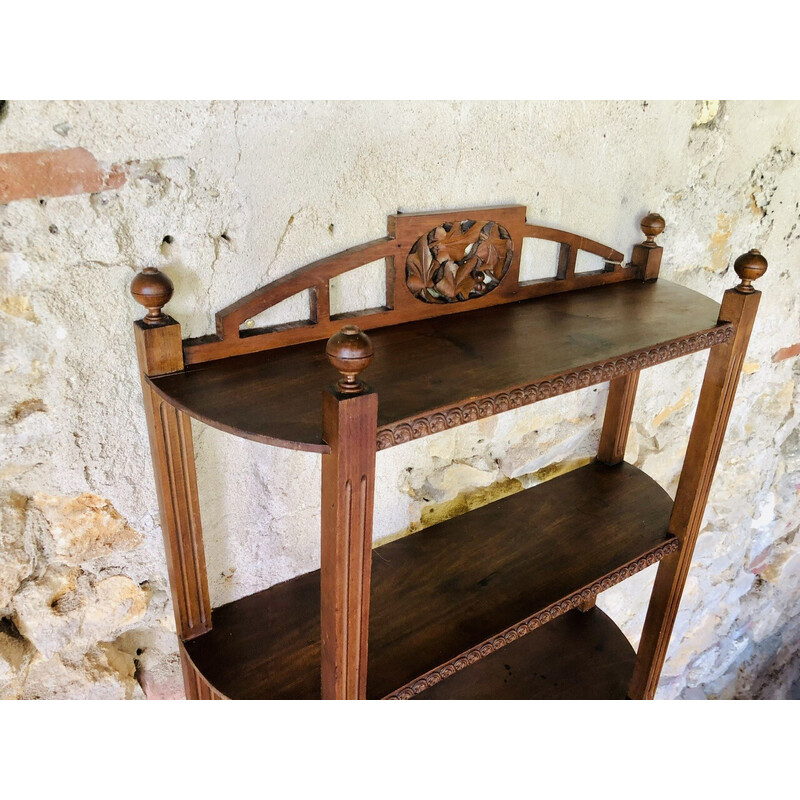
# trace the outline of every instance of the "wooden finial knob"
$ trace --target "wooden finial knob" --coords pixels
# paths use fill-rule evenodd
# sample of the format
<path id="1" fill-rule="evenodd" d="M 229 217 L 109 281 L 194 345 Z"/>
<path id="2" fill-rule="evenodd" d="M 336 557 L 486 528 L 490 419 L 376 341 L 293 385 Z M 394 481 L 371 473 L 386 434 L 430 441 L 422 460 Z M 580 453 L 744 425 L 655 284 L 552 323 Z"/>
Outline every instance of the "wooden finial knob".
<path id="1" fill-rule="evenodd" d="M 752 249 L 747 253 L 742 255 L 737 258 L 734 263 L 734 268 L 737 274 L 741 279 L 741 283 L 735 287 L 737 292 L 744 293 L 753 293 L 755 290 L 751 283 L 763 275 L 766 271 L 768 267 L 768 262 L 757 249 Z"/>
<path id="2" fill-rule="evenodd" d="M 642 231 L 645 235 L 647 239 L 643 243 L 643 247 L 654 248 L 658 246 L 655 241 L 655 237 L 661 234 L 665 228 L 665 221 L 662 216 L 656 213 L 650 213 L 641 220 L 640 226 Z"/>
<path id="3" fill-rule="evenodd" d="M 157 324 L 162 322 L 167 318 L 162 312 L 162 307 L 171 299 L 173 292 L 173 284 L 169 277 L 154 267 L 146 267 L 134 277 L 130 289 L 131 293 L 135 300 L 147 309 L 147 313 L 143 319 L 146 324 Z"/>
<path id="4" fill-rule="evenodd" d="M 356 376 L 368 366 L 373 356 L 373 346 L 368 336 L 357 327 L 353 325 L 347 325 L 329 339 L 326 346 L 326 353 L 330 363 L 344 376 L 337 382 L 337 389 L 344 393 L 356 393 L 362 391 L 363 385 Z"/>

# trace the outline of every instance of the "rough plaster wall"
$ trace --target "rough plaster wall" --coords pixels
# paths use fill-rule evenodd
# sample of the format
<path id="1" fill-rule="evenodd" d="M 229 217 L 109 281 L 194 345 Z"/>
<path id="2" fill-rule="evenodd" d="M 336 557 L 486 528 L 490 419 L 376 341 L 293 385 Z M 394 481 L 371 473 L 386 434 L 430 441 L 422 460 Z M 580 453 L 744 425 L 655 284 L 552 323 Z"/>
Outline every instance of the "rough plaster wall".
<path id="1" fill-rule="evenodd" d="M 10 102 L 0 121 L 0 153 L 84 146 L 103 164 L 126 163 L 127 180 L 118 190 L 48 199 L 19 199 L 0 207 L 1 410 L 0 697 L 170 697 L 182 693 L 131 326 L 141 312 L 127 293 L 135 268 L 157 264 L 174 280 L 176 291 L 169 308 L 188 336 L 209 332 L 215 309 L 312 260 L 384 234 L 387 213 L 522 202 L 531 222 L 564 227 L 624 250 L 642 239 L 636 221 L 651 209 L 665 216 L 663 276 L 716 298 L 735 283 L 731 260 L 755 246 L 770 260 L 761 307 L 658 697 L 781 697 L 800 673 L 800 499 L 800 412 L 797 357 L 777 352 L 800 341 L 799 289 L 800 103 L 677 102 L 519 103 Z M 384 541 L 471 500 L 474 491 L 534 484 L 552 463 L 573 466 L 596 451 L 607 387 L 590 388 L 379 453 L 374 538 Z M 318 566 L 319 457 L 234 439 L 195 422 L 194 431 L 212 601 L 217 605 Z M 627 457 L 674 494 L 706 357 L 697 354 L 643 372 Z M 599 601 L 637 642 L 653 577 L 652 569 L 603 594 Z M 364 281 L 343 282 L 337 302 L 352 308 L 380 305 L 383 290 L 374 269 Z M 302 302 L 273 312 L 275 320 L 304 316 Z"/>

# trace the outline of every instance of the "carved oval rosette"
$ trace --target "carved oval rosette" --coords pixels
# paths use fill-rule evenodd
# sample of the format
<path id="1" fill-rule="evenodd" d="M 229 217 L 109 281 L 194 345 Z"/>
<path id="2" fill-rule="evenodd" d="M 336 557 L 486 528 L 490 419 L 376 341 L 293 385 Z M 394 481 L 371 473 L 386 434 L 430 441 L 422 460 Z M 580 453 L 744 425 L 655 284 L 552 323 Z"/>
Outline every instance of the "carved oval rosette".
<path id="1" fill-rule="evenodd" d="M 497 287 L 507 272 L 512 261 L 514 252 L 513 242 L 507 230 L 496 222 L 468 220 L 444 222 L 418 239 L 412 247 L 406 259 L 406 286 L 415 297 L 426 303 L 446 303 L 461 302 L 487 294 Z"/>
<path id="2" fill-rule="evenodd" d="M 553 378 L 442 410 L 435 411 L 423 417 L 402 421 L 380 428 L 377 433 L 376 447 L 381 450 L 435 433 L 568 392 L 600 383 L 695 352 L 727 342 L 733 337 L 734 326 L 726 324 L 707 331 L 649 349 L 639 353 Z"/>
<path id="3" fill-rule="evenodd" d="M 679 541 L 673 538 L 649 553 L 627 564 L 587 587 L 560 601 L 553 604 L 477 646 L 391 693 L 383 699 L 410 699 L 458 672 L 497 651 L 527 634 L 570 611 L 579 608 L 582 604 L 606 590 L 661 560 L 666 556 L 680 549 Z"/>

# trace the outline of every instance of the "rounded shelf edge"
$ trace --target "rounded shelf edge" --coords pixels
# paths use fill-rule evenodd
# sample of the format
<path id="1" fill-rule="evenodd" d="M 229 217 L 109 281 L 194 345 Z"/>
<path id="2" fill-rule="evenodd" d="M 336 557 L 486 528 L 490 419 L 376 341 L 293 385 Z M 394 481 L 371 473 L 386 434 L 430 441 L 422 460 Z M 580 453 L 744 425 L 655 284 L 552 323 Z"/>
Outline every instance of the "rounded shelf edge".
<path id="1" fill-rule="evenodd" d="M 193 661 L 185 645 L 185 642 L 180 641 L 180 655 L 182 663 L 184 667 L 184 683 L 189 685 L 190 689 L 194 693 L 194 697 L 187 697 L 187 699 L 224 700 L 229 700 L 230 698 L 217 689 L 203 674 Z"/>
<path id="2" fill-rule="evenodd" d="M 308 442 L 288 440 L 249 431 L 229 425 L 197 412 L 183 403 L 177 401 L 170 395 L 161 389 L 152 378 L 147 376 L 146 380 L 155 393 L 165 402 L 194 419 L 209 426 L 234 436 L 285 449 L 324 454 L 330 453 L 330 447 L 324 442 Z"/>
<path id="3" fill-rule="evenodd" d="M 422 692 L 414 700 L 457 700 L 480 699 L 513 700 L 626 700 L 628 685 L 633 672 L 636 656 L 634 648 L 614 620 L 597 607 L 585 612 L 574 610 Z"/>

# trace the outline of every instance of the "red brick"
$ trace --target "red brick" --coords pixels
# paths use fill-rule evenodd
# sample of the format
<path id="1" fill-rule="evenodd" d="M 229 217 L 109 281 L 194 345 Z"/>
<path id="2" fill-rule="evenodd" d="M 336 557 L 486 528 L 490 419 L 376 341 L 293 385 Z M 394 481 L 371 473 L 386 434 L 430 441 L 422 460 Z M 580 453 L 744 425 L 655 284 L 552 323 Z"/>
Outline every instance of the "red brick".
<path id="1" fill-rule="evenodd" d="M 109 172 L 101 167 L 93 155 L 83 148 L 74 148 L 59 150 L 0 154 L 0 205 L 11 201 L 26 198 L 52 197 L 97 192 L 118 187 L 125 183 L 126 175 L 121 165 L 114 165 Z"/>
<path id="2" fill-rule="evenodd" d="M 800 355 L 800 343 L 796 343 L 796 344 L 779 349 L 772 357 L 772 362 L 777 362 Z"/>

